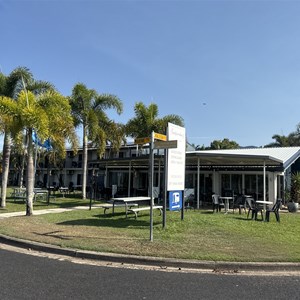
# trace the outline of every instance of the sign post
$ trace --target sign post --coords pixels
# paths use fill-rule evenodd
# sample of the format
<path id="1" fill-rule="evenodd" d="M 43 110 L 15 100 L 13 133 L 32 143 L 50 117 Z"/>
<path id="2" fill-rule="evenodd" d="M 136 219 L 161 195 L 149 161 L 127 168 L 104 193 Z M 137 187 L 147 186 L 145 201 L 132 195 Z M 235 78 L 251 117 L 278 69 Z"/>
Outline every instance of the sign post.
<path id="1" fill-rule="evenodd" d="M 184 217 L 184 207 L 183 200 L 184 196 L 182 195 L 184 190 L 185 184 L 185 171 L 186 139 L 186 135 L 185 128 L 168 122 L 168 140 L 177 140 L 178 145 L 176 149 L 172 149 L 168 150 L 168 168 L 167 187 L 167 191 L 171 192 L 175 192 L 182 191 L 181 196 L 182 194 L 181 201 L 181 219 L 185 218 Z"/>
<path id="2" fill-rule="evenodd" d="M 136 138 L 135 141 L 136 144 L 144 144 L 149 143 L 150 154 L 149 157 L 149 182 L 150 204 L 150 241 L 153 242 L 153 209 L 154 201 L 153 194 L 154 172 L 154 149 L 165 149 L 165 194 L 163 208 L 163 227 L 165 227 L 166 221 L 166 200 L 167 188 L 166 181 L 167 175 L 167 170 L 166 166 L 167 162 L 167 149 L 177 148 L 178 143 L 177 140 L 167 140 L 167 136 L 162 134 L 156 133 L 152 130 L 151 137 Z M 178 196 L 176 193 L 175 197 L 177 202 Z"/>
<path id="3" fill-rule="evenodd" d="M 153 130 L 151 134 L 150 151 L 150 240 L 152 243 L 153 239 L 153 185 L 154 179 L 153 181 L 154 173 L 154 150 L 153 152 L 154 144 L 154 134 Z"/>

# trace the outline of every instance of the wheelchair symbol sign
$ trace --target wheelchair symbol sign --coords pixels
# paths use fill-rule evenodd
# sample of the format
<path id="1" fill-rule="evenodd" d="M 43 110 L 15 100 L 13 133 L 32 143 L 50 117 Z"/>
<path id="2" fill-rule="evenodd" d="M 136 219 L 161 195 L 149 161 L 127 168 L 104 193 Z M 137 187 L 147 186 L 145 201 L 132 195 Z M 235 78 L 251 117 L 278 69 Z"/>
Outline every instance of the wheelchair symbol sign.
<path id="1" fill-rule="evenodd" d="M 172 210 L 180 210 L 182 207 L 182 191 L 170 191 L 169 194 L 169 209 Z"/>

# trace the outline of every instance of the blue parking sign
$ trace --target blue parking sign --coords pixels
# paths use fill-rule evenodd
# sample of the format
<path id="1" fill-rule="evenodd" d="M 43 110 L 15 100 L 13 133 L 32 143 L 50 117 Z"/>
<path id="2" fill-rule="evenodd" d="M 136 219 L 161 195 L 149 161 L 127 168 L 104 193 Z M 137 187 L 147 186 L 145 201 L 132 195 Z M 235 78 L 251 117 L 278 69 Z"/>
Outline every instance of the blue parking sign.
<path id="1" fill-rule="evenodd" d="M 182 191 L 169 191 L 169 210 L 180 210 L 182 207 Z"/>

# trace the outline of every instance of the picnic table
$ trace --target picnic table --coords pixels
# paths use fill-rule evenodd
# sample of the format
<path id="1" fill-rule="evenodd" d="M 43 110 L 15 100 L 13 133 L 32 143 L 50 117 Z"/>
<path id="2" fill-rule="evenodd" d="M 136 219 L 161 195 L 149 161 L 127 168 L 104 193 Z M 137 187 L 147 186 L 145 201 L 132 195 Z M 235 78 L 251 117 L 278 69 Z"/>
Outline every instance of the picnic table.
<path id="1" fill-rule="evenodd" d="M 67 187 L 59 187 L 59 191 L 63 196 L 64 199 L 65 195 L 65 194 L 69 192 L 69 188 Z"/>
<path id="2" fill-rule="evenodd" d="M 14 202 L 18 199 L 20 199 L 25 200 L 26 198 L 26 188 L 22 188 L 18 187 L 17 188 L 13 188 L 13 192 L 11 194 L 12 197 L 14 197 Z"/>
<path id="3" fill-rule="evenodd" d="M 19 188 L 13 188 L 13 192 L 11 194 L 12 197 L 14 197 L 14 203 L 17 199 L 21 199 L 25 201 L 26 197 L 26 188 L 21 188 L 17 187 Z M 34 188 L 33 193 L 34 191 L 34 196 L 33 200 L 34 202 L 37 198 L 41 198 L 46 200 L 48 194 L 48 190 L 44 190 L 40 188 Z"/>
<path id="4" fill-rule="evenodd" d="M 137 218 L 137 213 L 140 211 L 150 210 L 151 208 L 150 204 L 148 206 L 146 206 L 140 207 L 139 204 L 143 202 L 148 202 L 150 203 L 151 199 L 151 197 L 139 196 L 135 197 L 121 197 L 113 198 L 111 199 L 112 203 L 112 214 L 114 214 L 114 212 L 115 206 L 121 203 L 123 203 L 125 207 L 125 211 L 126 217 L 127 218 L 129 212 L 130 212 L 134 213 L 136 218 Z M 162 206 L 158 206 L 154 205 L 151 207 L 154 209 L 159 209 L 161 213 Z M 137 208 L 129 208 L 127 207 L 134 204 L 138 204 L 138 206 Z"/>

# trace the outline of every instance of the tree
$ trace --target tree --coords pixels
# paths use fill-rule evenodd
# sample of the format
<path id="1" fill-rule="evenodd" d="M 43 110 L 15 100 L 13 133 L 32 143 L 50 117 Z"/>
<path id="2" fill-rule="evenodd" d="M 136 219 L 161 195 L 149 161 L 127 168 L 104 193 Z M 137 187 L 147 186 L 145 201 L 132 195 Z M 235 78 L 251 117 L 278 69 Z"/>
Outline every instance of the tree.
<path id="1" fill-rule="evenodd" d="M 300 146 L 300 123 L 296 125 L 296 130 L 292 132 L 286 136 L 284 135 L 274 134 L 272 137 L 275 141 L 264 146 L 264 147 L 268 148 L 269 147 L 283 147 Z"/>
<path id="2" fill-rule="evenodd" d="M 236 149 L 240 148 L 239 145 L 239 144 L 234 141 L 230 141 L 229 139 L 225 138 L 221 141 L 222 140 L 215 140 L 211 143 L 210 148 L 211 149 Z"/>
<path id="3" fill-rule="evenodd" d="M 179 126 L 184 126 L 184 121 L 180 116 L 172 114 L 166 116 L 162 118 L 158 118 L 158 106 L 152 102 L 147 108 L 142 102 L 137 102 L 134 107 L 135 117 L 129 120 L 126 125 L 126 134 L 134 138 L 145 137 L 150 137 L 152 132 L 152 131 L 165 134 L 167 129 L 168 124 L 169 122 L 175 124 Z"/>
<path id="4" fill-rule="evenodd" d="M 202 146 L 198 145 L 196 148 L 196 150 L 210 150 L 227 149 L 239 149 L 240 147 L 238 143 L 234 141 L 231 141 L 227 138 L 222 139 L 224 140 L 216 140 L 212 141 L 209 147 L 205 147 L 203 144 Z"/>
<path id="5" fill-rule="evenodd" d="M 110 147 L 110 151 L 109 155 L 118 151 L 120 148 L 122 144 L 126 144 L 125 126 L 123 124 L 114 122 L 115 121 L 105 119 L 101 119 L 99 123 L 99 125 L 104 131 L 106 135 L 106 145 Z"/>
<path id="6" fill-rule="evenodd" d="M 65 141 L 68 140 L 76 149 L 77 145 L 77 140 L 71 112 L 71 108 L 67 99 L 58 93 L 50 91 L 36 96 L 32 92 L 20 91 L 17 101 L 7 97 L 0 97 L 0 117 L 2 122 L 10 128 L 13 128 L 12 133 L 24 130 L 26 133 L 26 137 L 28 142 L 27 147 L 27 161 L 26 184 L 26 215 L 29 216 L 33 214 L 34 178 L 34 159 L 33 132 L 34 130 L 42 142 L 50 138 L 53 144 L 61 155 L 65 155 Z M 11 126 L 13 122 L 14 127 Z"/>
<path id="7" fill-rule="evenodd" d="M 27 67 L 18 67 L 11 72 L 7 77 L 2 73 L 0 73 L 0 97 L 7 97 L 11 99 L 16 100 L 20 92 L 24 89 L 26 84 L 27 90 L 33 91 L 35 95 L 42 93 L 47 90 L 51 90 L 55 88 L 49 83 L 44 81 L 35 81 L 32 74 Z M 16 132 L 14 126 L 15 126 L 14 122 L 10 122 L 8 119 L 2 120 L 1 128 L 4 134 L 3 150 L 2 171 L 2 188 L 1 203 L 1 207 L 6 207 L 6 195 L 11 152 L 12 131 Z M 9 115 L 5 118 L 11 118 Z"/>
<path id="8" fill-rule="evenodd" d="M 77 126 L 81 125 L 83 133 L 83 167 L 82 191 L 83 199 L 86 199 L 87 171 L 88 140 L 98 147 L 98 155 L 102 156 L 105 150 L 107 136 L 105 128 L 101 126 L 101 122 L 108 124 L 109 119 L 105 112 L 106 109 L 115 109 L 119 115 L 123 111 L 123 107 L 122 103 L 118 97 L 110 94 L 99 94 L 93 89 L 88 89 L 84 84 L 78 83 L 73 88 L 71 97 L 69 98 L 72 109 L 72 113 L 75 121 L 75 125 Z"/>
<path id="9" fill-rule="evenodd" d="M 289 138 L 287 136 L 283 135 L 276 134 L 272 136 L 272 140 L 273 139 L 276 141 L 267 145 L 265 145 L 266 148 L 273 147 L 284 147 L 289 146 Z"/>
<path id="10" fill-rule="evenodd" d="M 268 148 L 271 147 L 285 147 L 298 146 L 300 145 L 299 132 L 296 131 L 291 133 L 287 136 L 276 134 L 272 136 L 272 140 L 273 138 L 275 141 L 275 142 L 265 145 L 264 147 Z"/>

